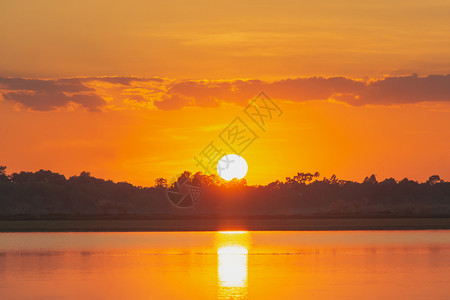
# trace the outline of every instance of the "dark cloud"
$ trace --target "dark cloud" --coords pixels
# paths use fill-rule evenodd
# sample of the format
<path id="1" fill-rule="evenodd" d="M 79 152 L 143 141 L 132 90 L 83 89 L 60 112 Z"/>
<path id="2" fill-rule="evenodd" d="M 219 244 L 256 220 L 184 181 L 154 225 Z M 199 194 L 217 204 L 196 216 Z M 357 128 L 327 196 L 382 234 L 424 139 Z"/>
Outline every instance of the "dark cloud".
<path id="1" fill-rule="evenodd" d="M 50 79 L 52 80 L 38 79 L 10 78 L 0 78 L 0 88 L 4 99 L 16 102 L 37 111 L 48 111 L 68 105 L 70 102 L 79 104 L 90 111 L 98 111 L 107 103 L 101 97 L 95 94 L 95 89 L 87 86 L 76 80 L 64 79 Z"/>
<path id="2" fill-rule="evenodd" d="M 432 101 L 450 101 L 450 75 L 432 75 L 425 77 L 420 77 L 413 75 L 400 77 L 387 77 L 379 80 L 367 82 L 343 77 L 336 77 L 326 78 L 320 77 L 289 79 L 281 80 L 270 83 L 257 80 L 242 80 L 223 82 L 202 82 L 188 81 L 176 83 L 169 89 L 168 93 L 171 97 L 175 95 L 194 100 L 187 102 L 185 106 L 208 106 L 223 102 L 234 103 L 244 105 L 262 90 L 274 99 L 287 100 L 296 102 L 333 99 L 356 106 L 371 104 L 376 105 L 385 105 L 414 103 Z M 182 108 L 179 102 L 174 107 L 174 109 Z M 164 101 L 170 101 L 170 97 Z M 166 108 L 171 106 L 167 103 Z"/>
<path id="3" fill-rule="evenodd" d="M 391 77 L 370 81 L 364 81 L 341 77 L 333 77 L 329 78 L 319 77 L 288 79 L 271 82 L 265 82 L 260 80 L 186 81 L 168 81 L 157 78 L 117 77 L 94 77 L 50 79 L 0 78 L 0 92 L 6 100 L 17 102 L 34 110 L 46 111 L 65 106 L 71 103 L 76 103 L 91 111 L 99 111 L 106 103 L 104 99 L 98 95 L 95 89 L 95 81 L 108 82 L 117 85 L 114 89 L 115 96 L 119 92 L 115 103 L 129 99 L 152 102 L 156 108 L 163 110 L 174 110 L 186 107 L 216 107 L 224 103 L 233 103 L 239 105 L 245 105 L 254 97 L 262 91 L 274 99 L 285 100 L 297 102 L 332 99 L 355 106 L 366 105 L 387 105 L 413 103 L 432 101 L 450 101 L 450 75 L 432 75 L 425 77 L 412 75 Z M 137 82 L 152 83 L 148 85 L 136 84 Z M 104 88 L 101 95 L 108 92 Z"/>
<path id="4" fill-rule="evenodd" d="M 338 93 L 351 93 L 362 89 L 366 86 L 364 82 L 340 77 L 327 78 L 317 77 L 311 78 L 287 79 L 269 83 L 258 80 L 246 80 L 224 81 L 213 82 L 205 81 L 187 81 L 175 83 L 170 88 L 167 93 L 171 97 L 167 97 L 164 101 L 169 101 L 174 95 L 192 100 L 184 106 L 193 106 L 206 107 L 217 106 L 222 102 L 233 103 L 243 105 L 262 91 L 266 92 L 271 98 L 295 101 L 326 100 Z M 179 102 L 174 107 L 181 108 Z"/>
<path id="5" fill-rule="evenodd" d="M 52 93 L 64 92 L 71 93 L 91 91 L 95 90 L 84 85 L 80 82 L 75 81 L 71 82 L 64 79 L 49 80 L 41 79 L 35 79 L 13 78 L 0 78 L 0 89 L 6 90 L 23 91 L 30 91 Z"/>
<path id="6" fill-rule="evenodd" d="M 107 104 L 107 103 L 104 99 L 99 96 L 95 94 L 86 95 L 80 94 L 76 94 L 71 96 L 70 96 L 69 100 L 74 103 L 80 104 L 81 105 L 86 108 L 90 111 L 95 112 L 100 111 L 100 107 L 101 107 Z"/>
<path id="7" fill-rule="evenodd" d="M 93 94 L 79 94 L 69 95 L 59 92 L 53 92 L 49 93 L 45 92 L 29 94 L 22 92 L 9 92 L 2 95 L 7 100 L 14 101 L 32 109 L 38 111 L 48 111 L 53 110 L 59 107 L 64 107 L 71 102 L 79 104 L 90 111 L 100 111 L 100 107 L 105 105 L 107 102 L 97 95 Z"/>
<path id="8" fill-rule="evenodd" d="M 365 88 L 365 82 L 354 80 L 343 77 L 332 77 L 330 78 L 316 77 L 309 78 L 289 79 L 277 81 L 269 85 L 266 91 L 275 98 L 294 101 L 326 100 L 337 94 L 356 92 Z"/>
<path id="9" fill-rule="evenodd" d="M 342 95 L 336 96 L 336 100 L 342 101 L 352 105 L 364 105 L 368 104 L 379 105 L 386 105 L 414 103 L 433 101 L 450 101 L 450 75 L 432 75 L 425 77 L 418 77 L 416 74 L 411 76 L 395 77 L 387 77 L 381 80 L 374 81 L 370 82 L 362 89 Z"/>

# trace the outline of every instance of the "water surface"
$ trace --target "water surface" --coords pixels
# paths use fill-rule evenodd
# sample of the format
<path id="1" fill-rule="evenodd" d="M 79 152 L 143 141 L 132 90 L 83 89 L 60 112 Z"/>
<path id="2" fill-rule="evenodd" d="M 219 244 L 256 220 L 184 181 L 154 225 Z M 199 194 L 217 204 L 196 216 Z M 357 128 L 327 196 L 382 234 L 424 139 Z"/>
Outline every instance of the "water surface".
<path id="1" fill-rule="evenodd" d="M 92 233 L 0 233 L 0 299 L 6 299 L 334 299 L 343 299 L 450 299 L 450 230 L 437 230 L 433 231 L 355 231 L 261 232 L 158 232 Z"/>

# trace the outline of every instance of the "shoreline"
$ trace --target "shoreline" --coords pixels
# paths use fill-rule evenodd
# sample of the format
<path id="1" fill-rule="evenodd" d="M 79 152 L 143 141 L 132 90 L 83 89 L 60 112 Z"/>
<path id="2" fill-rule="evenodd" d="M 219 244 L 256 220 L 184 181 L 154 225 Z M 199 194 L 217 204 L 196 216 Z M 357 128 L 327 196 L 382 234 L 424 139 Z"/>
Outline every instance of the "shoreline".
<path id="1" fill-rule="evenodd" d="M 256 231 L 336 231 L 359 230 L 429 230 L 450 229 L 450 218 L 366 218 L 362 219 L 354 218 L 292 219 L 287 218 L 283 219 L 202 219 L 198 220 L 192 219 L 177 219 L 163 220 L 159 219 L 137 220 L 25 220 L 0 220 L 0 233 L 15 232 L 137 232 L 152 231 L 156 232 L 181 231 L 231 231 L 235 230 Z"/>

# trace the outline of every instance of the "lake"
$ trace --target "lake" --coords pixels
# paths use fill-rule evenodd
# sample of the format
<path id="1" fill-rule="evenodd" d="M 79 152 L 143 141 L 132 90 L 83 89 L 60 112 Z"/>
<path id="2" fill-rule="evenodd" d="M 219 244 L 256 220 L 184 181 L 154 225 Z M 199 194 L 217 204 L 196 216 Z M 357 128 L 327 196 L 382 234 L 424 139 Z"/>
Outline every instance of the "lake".
<path id="1" fill-rule="evenodd" d="M 424 230 L 420 231 L 283 231 L 178 232 L 16 233 L 0 233 L 0 299 L 337 299 L 450 299 L 450 230 Z"/>

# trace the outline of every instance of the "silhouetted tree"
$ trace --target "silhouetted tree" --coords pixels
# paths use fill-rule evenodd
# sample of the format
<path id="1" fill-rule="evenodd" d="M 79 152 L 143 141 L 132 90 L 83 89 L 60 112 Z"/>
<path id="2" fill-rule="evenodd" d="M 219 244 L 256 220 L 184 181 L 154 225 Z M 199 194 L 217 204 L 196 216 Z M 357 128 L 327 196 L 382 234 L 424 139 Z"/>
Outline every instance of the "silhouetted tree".
<path id="1" fill-rule="evenodd" d="M 168 184 L 167 183 L 167 179 L 160 177 L 162 178 L 159 178 L 155 179 L 155 187 L 160 188 L 167 188 Z"/>
<path id="2" fill-rule="evenodd" d="M 334 174 L 333 174 L 330 179 L 330 183 L 333 184 L 337 184 L 338 182 L 337 176 Z"/>
<path id="3" fill-rule="evenodd" d="M 267 186 L 269 189 L 270 190 L 279 190 L 282 186 L 283 183 L 278 180 L 277 181 L 269 183 Z"/>
<path id="4" fill-rule="evenodd" d="M 286 182 L 288 185 L 292 185 L 299 184 L 303 185 L 311 181 L 312 181 L 313 178 L 316 178 L 320 176 L 321 175 L 317 172 L 313 173 L 315 174 L 309 173 L 305 173 L 301 172 L 303 173 L 296 173 L 298 174 L 293 177 L 294 178 L 286 177 Z"/>
<path id="5" fill-rule="evenodd" d="M 23 171 L 19 173 L 12 173 L 11 178 L 12 182 L 18 183 L 33 182 L 44 182 L 58 184 L 64 184 L 66 180 L 65 176 L 57 173 L 52 172 L 48 170 L 42 170 L 42 169 L 36 172 L 25 172 Z"/>
<path id="6" fill-rule="evenodd" d="M 162 178 L 155 179 L 155 186 L 148 188 L 137 187 L 125 182 L 115 182 L 94 177 L 88 172 L 83 172 L 66 180 L 63 175 L 46 170 L 13 173 L 9 178 L 6 174 L 6 167 L 0 167 L 0 217 L 9 217 L 13 216 L 38 218 L 48 216 L 67 218 L 108 216 L 113 217 L 126 215 L 168 217 L 183 215 L 200 216 L 235 216 L 295 215 L 316 216 L 333 216 L 354 215 L 359 217 L 368 215 L 383 216 L 446 216 L 450 215 L 450 183 L 444 181 L 437 175 L 432 175 L 426 183 L 419 183 L 406 178 L 398 182 L 393 178 L 387 178 L 378 184 L 374 174 L 366 178 L 363 183 L 341 180 L 335 175 L 320 181 L 313 179 L 319 177 L 319 173 L 298 173 L 292 177 L 287 177 L 285 181 L 277 181 L 261 186 L 248 186 L 246 180 L 237 180 L 225 181 L 216 175 L 206 175 L 200 172 L 194 174 L 185 171 L 176 179 L 179 184 L 187 183 L 201 188 L 202 198 L 192 210 L 179 211 L 169 203 L 165 187 L 167 181 Z"/>
<path id="7" fill-rule="evenodd" d="M 4 166 L 0 166 L 0 182 L 8 182 L 9 180 L 8 176 L 6 174 L 6 168 L 8 167 Z"/>
<path id="8" fill-rule="evenodd" d="M 443 182 L 440 177 L 439 175 L 434 175 L 430 176 L 427 182 L 427 184 L 432 185 L 437 184 L 435 183 Z"/>
<path id="9" fill-rule="evenodd" d="M 366 177 L 363 182 L 365 184 L 376 184 L 378 183 L 374 174 L 373 173 L 370 177 Z"/>
<path id="10" fill-rule="evenodd" d="M 309 173 L 297 173 L 296 177 L 295 175 L 294 177 L 294 181 L 301 184 L 306 183 L 312 181 L 313 178 L 316 178 L 320 176 L 321 175 L 317 172 L 313 173 L 315 174 Z"/>
<path id="11" fill-rule="evenodd" d="M 392 185 L 397 183 L 395 179 L 393 178 L 387 178 L 380 183 L 381 184 L 388 184 Z"/>

